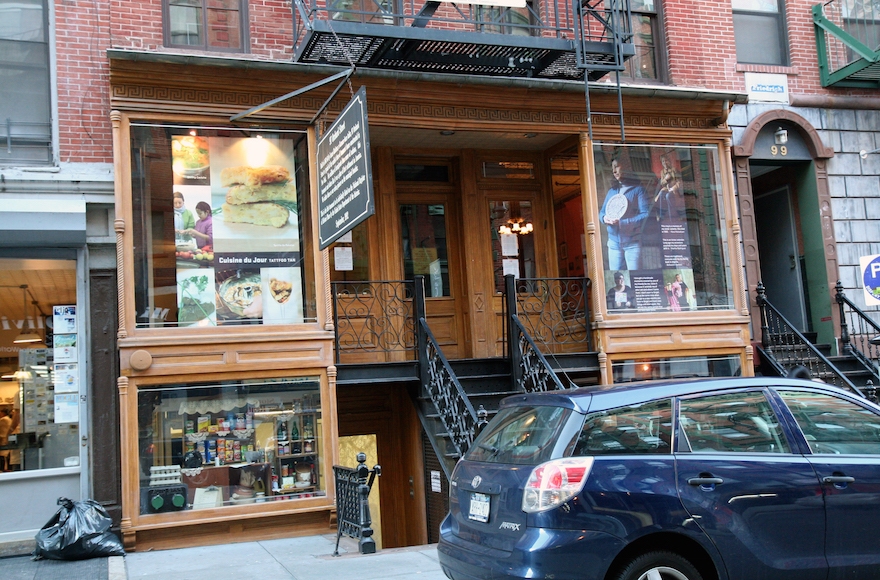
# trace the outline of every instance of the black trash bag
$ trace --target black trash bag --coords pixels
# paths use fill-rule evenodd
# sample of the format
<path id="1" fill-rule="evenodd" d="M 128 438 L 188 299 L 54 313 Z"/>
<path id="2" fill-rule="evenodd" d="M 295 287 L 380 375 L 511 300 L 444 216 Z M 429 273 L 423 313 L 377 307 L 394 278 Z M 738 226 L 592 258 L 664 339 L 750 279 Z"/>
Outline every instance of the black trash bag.
<path id="1" fill-rule="evenodd" d="M 36 548 L 33 555 L 34 559 L 79 560 L 97 557 L 120 556 L 125 554 L 121 541 L 111 530 L 112 520 L 102 506 L 93 500 L 73 501 L 67 498 L 61 497 L 56 501 L 61 507 L 36 535 Z"/>

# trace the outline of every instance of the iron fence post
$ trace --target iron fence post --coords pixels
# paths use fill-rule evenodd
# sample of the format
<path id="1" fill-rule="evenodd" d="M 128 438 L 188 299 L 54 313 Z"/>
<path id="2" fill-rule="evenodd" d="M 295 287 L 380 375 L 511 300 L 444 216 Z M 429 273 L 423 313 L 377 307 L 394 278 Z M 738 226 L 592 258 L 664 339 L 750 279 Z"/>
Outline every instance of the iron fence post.
<path id="1" fill-rule="evenodd" d="M 852 353 L 852 347 L 848 325 L 845 313 L 844 301 L 845 295 L 843 286 L 841 281 L 839 279 L 835 286 L 836 294 L 835 299 L 838 304 L 839 310 L 841 330 L 841 335 L 842 351 L 845 353 Z"/>
<path id="2" fill-rule="evenodd" d="M 356 469 L 358 484 L 360 537 L 358 544 L 360 554 L 371 554 L 376 552 L 376 546 L 371 525 L 371 518 L 368 500 L 371 486 L 367 484 L 368 478 L 371 485 L 375 473 L 379 468 L 378 464 L 372 473 L 365 463 L 366 459 L 366 455 L 362 452 L 357 455 L 358 465 Z"/>

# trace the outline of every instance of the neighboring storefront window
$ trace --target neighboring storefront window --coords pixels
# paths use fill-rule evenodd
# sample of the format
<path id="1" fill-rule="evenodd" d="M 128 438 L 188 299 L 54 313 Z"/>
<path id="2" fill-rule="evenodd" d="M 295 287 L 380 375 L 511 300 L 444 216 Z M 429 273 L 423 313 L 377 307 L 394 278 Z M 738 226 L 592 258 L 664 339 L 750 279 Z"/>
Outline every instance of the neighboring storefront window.
<path id="1" fill-rule="evenodd" d="M 295 324 L 316 320 L 311 262 L 304 260 L 307 225 L 298 218 L 307 214 L 308 186 L 308 162 L 305 133 L 290 131 L 259 131 L 195 127 L 133 125 L 131 129 L 133 228 L 135 259 L 137 327 Z"/>
<path id="2" fill-rule="evenodd" d="M 715 356 L 677 357 L 653 359 L 633 359 L 613 361 L 613 383 L 630 382 L 634 381 L 700 377 L 720 377 L 739 376 L 741 372 L 741 358 L 737 355 L 723 355 Z"/>
<path id="3" fill-rule="evenodd" d="M 605 273 L 606 304 L 609 311 L 624 313 L 668 311 L 677 312 L 733 308 L 725 222 L 717 148 L 713 146 L 634 146 L 601 144 L 594 147 L 603 262 Z"/>
<path id="4" fill-rule="evenodd" d="M 0 264 L 0 278 L 13 284 L 0 284 L 1 302 L 5 306 L 0 313 L 0 368 L 0 472 L 25 471 L 80 466 L 80 395 L 87 390 L 81 383 L 84 347 L 76 301 L 76 262 L 72 260 L 33 260 L 1 259 Z"/>
<path id="5" fill-rule="evenodd" d="M 323 428 L 319 378 L 310 377 L 189 385 L 178 385 L 138 389 L 139 471 L 141 514 L 203 509 L 284 500 L 298 500 L 325 496 Z"/>

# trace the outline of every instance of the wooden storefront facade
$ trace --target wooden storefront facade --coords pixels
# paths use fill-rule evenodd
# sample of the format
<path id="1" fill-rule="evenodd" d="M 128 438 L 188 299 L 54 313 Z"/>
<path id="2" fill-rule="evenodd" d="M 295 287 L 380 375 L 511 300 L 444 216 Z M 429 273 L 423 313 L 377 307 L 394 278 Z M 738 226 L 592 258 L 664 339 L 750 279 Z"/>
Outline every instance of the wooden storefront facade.
<path id="1" fill-rule="evenodd" d="M 658 377 L 657 366 L 675 367 L 677 360 L 724 360 L 734 373 L 752 374 L 751 324 L 745 288 L 726 113 L 744 95 L 638 86 L 623 91 L 624 144 L 617 116 L 594 114 L 591 139 L 582 82 L 444 76 L 384 71 L 357 71 L 350 80 L 353 91 L 366 86 L 376 213 L 359 227 L 351 244 L 355 263 L 351 270 L 338 269 L 332 248 L 319 252 L 315 231 L 317 183 L 314 167 L 318 128 L 328 127 L 349 98 L 347 86 L 311 124 L 333 87 L 311 90 L 235 123 L 232 116 L 339 72 L 339 68 L 111 50 L 109 56 L 116 187 L 116 221 L 119 273 L 120 418 L 122 427 L 123 534 L 127 548 L 143 549 L 329 532 L 333 510 L 332 465 L 353 463 L 338 453 L 340 437 L 375 434 L 382 466 L 381 511 L 385 548 L 427 542 L 425 453 L 418 416 L 405 391 L 392 385 L 337 385 L 337 343 L 331 282 L 366 280 L 408 280 L 420 261 L 436 263 L 436 289 L 428 275 L 427 320 L 448 359 L 476 359 L 505 356 L 503 273 L 529 278 L 589 278 L 591 339 L 600 364 L 596 382 Z M 203 131 L 219 137 L 293 131 L 305 164 L 298 178 L 304 317 L 292 324 L 177 326 L 143 318 L 143 296 L 153 296 L 149 308 L 163 307 L 156 265 L 143 262 L 145 207 L 133 182 L 145 179 L 133 153 L 137 127 Z M 325 493 L 305 493 L 283 500 L 218 504 L 200 510 L 149 510 L 145 506 L 144 430 L 160 424 L 142 417 L 147 393 L 157 393 L 152 408 L 174 415 L 162 388 L 217 390 L 246 381 L 300 386 L 317 414 L 320 443 L 312 488 Z M 616 268 L 607 267 L 605 227 L 599 218 L 610 167 L 597 166 L 597 159 L 616 159 L 620 149 L 642 155 L 649 164 L 673 152 L 681 172 L 686 150 L 695 168 L 703 155 L 702 173 L 707 193 L 698 203 L 711 206 L 713 250 L 681 263 L 689 273 L 693 307 L 682 309 L 663 302 L 626 312 L 612 305 L 609 293 Z M 500 245 L 493 211 L 506 220 L 534 228 L 527 243 L 519 236 L 518 254 Z M 592 111 L 617 111 L 615 92 L 591 86 Z M 350 354 L 357 363 L 387 364 L 406 358 L 405 354 L 367 351 Z M 429 232 L 443 232 L 442 257 L 436 244 L 416 237 L 418 221 L 436 224 Z M 661 265 L 639 279 L 656 281 L 645 300 L 658 297 L 668 268 Z M 717 290 L 702 290 L 712 270 Z M 214 407 L 214 417 L 231 409 Z M 168 452 L 184 456 L 186 446 Z M 146 146 L 138 159 L 150 159 Z M 154 204 L 160 182 L 154 178 Z"/>

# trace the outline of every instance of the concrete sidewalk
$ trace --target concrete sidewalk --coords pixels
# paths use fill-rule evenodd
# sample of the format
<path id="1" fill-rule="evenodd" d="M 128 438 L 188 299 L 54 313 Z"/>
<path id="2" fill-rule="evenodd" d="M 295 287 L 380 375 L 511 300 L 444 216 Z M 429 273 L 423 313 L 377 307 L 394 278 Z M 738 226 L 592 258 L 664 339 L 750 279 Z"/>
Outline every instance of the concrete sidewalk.
<path id="1" fill-rule="evenodd" d="M 233 543 L 214 546 L 130 553 L 123 557 L 98 558 L 80 561 L 32 560 L 30 556 L 0 557 L 0 580 L 41 580 L 52 579 L 75 580 L 108 580 L 184 578 L 188 580 L 214 580 L 229 578 L 237 580 L 340 580 L 348 577 L 363 580 L 386 580 L 416 578 L 420 580 L 446 580 L 438 561 L 436 545 L 380 550 L 375 554 L 359 554 L 356 539 L 341 538 L 338 557 L 332 556 L 337 536 L 333 534 L 242 543 Z"/>
<path id="2" fill-rule="evenodd" d="M 359 554 L 356 539 L 341 538 L 338 558 L 333 556 L 336 538 L 334 533 L 326 535 L 158 551 L 131 553 L 124 557 L 128 580 L 149 579 L 185 578 L 189 580 L 216 580 L 220 578 L 233 578 L 237 580 L 289 580 L 339 580 L 345 578 L 356 578 L 360 580 L 383 580 L 413 578 L 424 580 L 446 580 L 438 561 L 436 545 L 380 550 L 375 554 Z"/>

